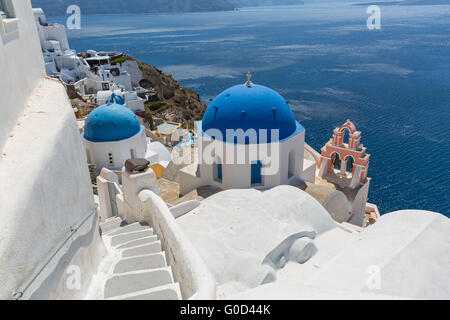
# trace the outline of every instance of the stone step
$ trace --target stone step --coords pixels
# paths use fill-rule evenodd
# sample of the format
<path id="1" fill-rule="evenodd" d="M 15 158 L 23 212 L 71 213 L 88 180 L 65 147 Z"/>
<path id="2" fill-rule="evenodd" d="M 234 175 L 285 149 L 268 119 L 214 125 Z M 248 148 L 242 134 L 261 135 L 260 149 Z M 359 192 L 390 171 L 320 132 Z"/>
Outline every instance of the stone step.
<path id="1" fill-rule="evenodd" d="M 160 286 L 152 289 L 144 290 L 120 296 L 109 298 L 112 300 L 182 300 L 182 296 L 178 282 L 173 284 L 166 285 L 164 286 Z"/>
<path id="2" fill-rule="evenodd" d="M 119 296 L 139 291 L 146 290 L 173 283 L 172 271 L 170 267 L 166 267 L 168 268 L 146 271 L 132 272 L 113 276 L 106 282 L 104 290 L 104 298 L 109 298 Z"/>
<path id="3" fill-rule="evenodd" d="M 112 236 L 116 236 L 116 235 L 128 233 L 138 231 L 142 231 L 151 228 L 147 225 L 143 225 L 139 223 L 134 223 L 119 228 L 118 230 L 115 230 L 104 235 Z"/>
<path id="4" fill-rule="evenodd" d="M 148 230 L 133 232 L 127 233 L 111 237 L 111 246 L 115 247 L 116 246 L 123 244 L 130 241 L 135 240 L 146 237 L 152 236 L 153 234 L 153 230 L 148 228 L 146 229 Z"/>
<path id="5" fill-rule="evenodd" d="M 114 230 L 120 227 L 123 221 L 123 220 L 119 218 L 114 218 L 116 219 L 107 222 L 101 223 L 100 226 L 102 233 L 103 234 L 105 234 Z"/>
<path id="6" fill-rule="evenodd" d="M 119 217 L 111 217 L 100 223 L 98 224 L 101 226 L 107 225 L 111 223 L 119 221 L 124 221 Z"/>
<path id="7" fill-rule="evenodd" d="M 116 247 L 118 249 L 125 249 L 143 245 L 152 243 L 158 241 L 158 239 L 156 235 L 153 235 L 153 236 L 141 238 L 142 239 L 133 240 L 125 243 Z"/>
<path id="8" fill-rule="evenodd" d="M 139 256 L 128 258 L 121 259 L 116 265 L 114 269 L 113 273 L 118 274 L 144 270 L 153 269 L 158 269 L 167 267 L 165 255 L 162 251 L 159 253 Z"/>
<path id="9" fill-rule="evenodd" d="M 143 245 L 127 249 L 122 250 L 122 258 L 125 258 L 138 256 L 157 253 L 162 252 L 162 248 L 161 243 L 158 239 L 158 241 L 151 243 L 152 244 Z"/>

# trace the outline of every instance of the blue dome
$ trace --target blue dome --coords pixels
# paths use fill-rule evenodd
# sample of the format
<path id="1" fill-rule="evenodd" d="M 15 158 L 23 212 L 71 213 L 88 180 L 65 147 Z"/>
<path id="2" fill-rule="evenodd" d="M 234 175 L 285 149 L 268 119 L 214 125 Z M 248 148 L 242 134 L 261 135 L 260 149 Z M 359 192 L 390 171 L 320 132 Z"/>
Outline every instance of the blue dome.
<path id="1" fill-rule="evenodd" d="M 93 142 L 110 142 L 123 140 L 131 137 L 137 134 L 141 129 L 140 124 L 135 114 L 125 106 L 119 104 L 114 103 L 103 105 L 93 110 L 89 115 L 85 123 L 84 130 L 84 138 Z"/>
<path id="2" fill-rule="evenodd" d="M 220 130 L 225 140 L 227 129 L 242 129 L 246 131 L 249 129 L 255 129 L 258 135 L 258 143 L 259 141 L 259 130 L 264 129 L 268 130 L 267 142 L 277 142 L 271 141 L 270 130 L 275 129 L 279 129 L 279 140 L 282 140 L 294 134 L 298 128 L 296 120 L 289 106 L 283 97 L 273 90 L 267 87 L 259 85 L 237 85 L 226 90 L 217 96 L 212 102 L 205 112 L 202 122 L 202 130 L 205 132 L 210 129 L 216 129 Z M 235 143 L 235 141 L 227 141 L 231 143 Z M 250 142 L 246 140 L 246 145 Z"/>

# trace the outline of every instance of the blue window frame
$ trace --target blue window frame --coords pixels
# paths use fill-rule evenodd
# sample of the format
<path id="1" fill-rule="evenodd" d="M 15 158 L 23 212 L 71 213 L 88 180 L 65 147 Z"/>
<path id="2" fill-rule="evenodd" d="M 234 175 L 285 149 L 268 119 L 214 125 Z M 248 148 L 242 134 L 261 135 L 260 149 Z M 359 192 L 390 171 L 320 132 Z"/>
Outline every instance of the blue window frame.
<path id="1" fill-rule="evenodd" d="M 223 178 L 223 173 L 222 164 L 220 163 L 214 163 L 213 168 L 213 176 L 214 180 L 221 183 Z"/>
<path id="2" fill-rule="evenodd" d="M 217 176 L 218 180 L 222 181 L 222 164 L 217 164 Z"/>
<path id="3" fill-rule="evenodd" d="M 254 185 L 262 184 L 262 162 L 260 161 L 255 161 L 251 163 L 251 184 Z"/>

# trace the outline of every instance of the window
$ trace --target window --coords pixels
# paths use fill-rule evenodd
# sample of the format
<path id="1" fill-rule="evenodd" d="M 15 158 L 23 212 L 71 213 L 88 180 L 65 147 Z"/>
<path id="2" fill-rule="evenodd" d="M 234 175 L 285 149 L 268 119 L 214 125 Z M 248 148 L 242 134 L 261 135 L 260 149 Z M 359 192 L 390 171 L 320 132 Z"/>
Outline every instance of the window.
<path id="1" fill-rule="evenodd" d="M 15 18 L 14 8 L 11 0 L 0 0 L 0 14 L 2 19 Z"/>
<path id="2" fill-rule="evenodd" d="M 108 167 L 113 167 L 114 165 L 113 155 L 111 151 L 109 154 L 108 152 L 108 157 L 109 163 Z"/>
<path id="3" fill-rule="evenodd" d="M 0 0 L 0 15 L 2 19 L 7 19 L 8 17 L 8 13 L 7 13 L 4 5 L 2 0 Z"/>
<path id="4" fill-rule="evenodd" d="M 344 132 L 343 143 L 346 144 L 348 144 L 350 140 L 350 130 L 346 128 L 345 127 Z"/>
<path id="5" fill-rule="evenodd" d="M 296 155 L 294 150 L 292 150 L 289 154 L 288 172 L 288 178 L 295 176 L 295 165 Z"/>
<path id="6" fill-rule="evenodd" d="M 255 161 L 251 163 L 251 184 L 254 185 L 261 185 L 262 183 L 262 162 L 260 161 Z"/>
<path id="7" fill-rule="evenodd" d="M 350 173 L 353 173 L 354 165 L 354 158 L 351 156 L 350 155 L 347 159 L 347 166 L 346 171 Z"/>
<path id="8" fill-rule="evenodd" d="M 334 168 L 338 170 L 341 169 L 341 162 L 340 157 L 338 153 L 336 153 L 334 157 L 334 161 L 333 162 Z"/>
<path id="9" fill-rule="evenodd" d="M 17 31 L 18 31 L 18 19 L 16 19 L 15 13 L 13 5 L 12 0 L 0 0 L 0 35 L 3 36 L 8 36 Z"/>
<path id="10" fill-rule="evenodd" d="M 222 160 L 220 156 L 218 156 L 216 157 L 212 167 L 213 173 L 212 171 L 213 176 L 213 180 L 218 182 L 221 183 L 222 183 L 223 179 L 223 169 Z M 215 150 L 214 153 L 215 155 Z"/>
<path id="11" fill-rule="evenodd" d="M 216 161 L 213 165 L 213 176 L 215 181 L 222 183 L 223 177 L 223 173 L 222 164 L 220 163 L 216 163 Z"/>

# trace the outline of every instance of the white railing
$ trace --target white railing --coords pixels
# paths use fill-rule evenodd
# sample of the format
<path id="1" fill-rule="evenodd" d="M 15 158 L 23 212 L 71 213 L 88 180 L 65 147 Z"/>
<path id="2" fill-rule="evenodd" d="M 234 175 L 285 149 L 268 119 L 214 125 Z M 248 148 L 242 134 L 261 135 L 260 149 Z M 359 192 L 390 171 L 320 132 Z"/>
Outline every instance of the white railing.
<path id="1" fill-rule="evenodd" d="M 162 199 L 150 190 L 144 190 L 139 193 L 139 198 L 143 206 L 145 221 L 149 223 L 159 237 L 163 245 L 176 280 L 180 285 L 183 298 L 193 300 L 216 300 L 216 283 L 215 279 L 198 252 L 178 225 L 172 213 Z"/>

